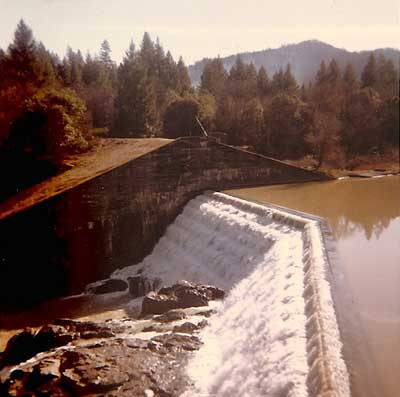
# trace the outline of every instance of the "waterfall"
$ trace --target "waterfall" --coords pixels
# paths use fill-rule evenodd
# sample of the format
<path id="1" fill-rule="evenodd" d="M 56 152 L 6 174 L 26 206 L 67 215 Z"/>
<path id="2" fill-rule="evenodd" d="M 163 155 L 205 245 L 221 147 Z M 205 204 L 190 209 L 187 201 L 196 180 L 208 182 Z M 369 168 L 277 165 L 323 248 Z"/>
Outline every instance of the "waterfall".
<path id="1" fill-rule="evenodd" d="M 205 344 L 190 360 L 187 370 L 194 383 L 193 389 L 186 392 L 184 396 L 299 396 L 318 395 L 328 391 L 336 392 L 338 396 L 350 396 L 347 370 L 341 355 L 341 344 L 328 282 L 325 276 L 326 258 L 317 222 L 276 209 L 251 203 L 220 193 L 206 193 L 190 201 L 154 248 L 153 252 L 138 265 L 118 270 L 113 276 L 127 277 L 140 269 L 144 275 L 160 277 L 167 286 L 181 279 L 206 284 L 212 284 L 225 289 L 227 295 L 200 335 Z"/>

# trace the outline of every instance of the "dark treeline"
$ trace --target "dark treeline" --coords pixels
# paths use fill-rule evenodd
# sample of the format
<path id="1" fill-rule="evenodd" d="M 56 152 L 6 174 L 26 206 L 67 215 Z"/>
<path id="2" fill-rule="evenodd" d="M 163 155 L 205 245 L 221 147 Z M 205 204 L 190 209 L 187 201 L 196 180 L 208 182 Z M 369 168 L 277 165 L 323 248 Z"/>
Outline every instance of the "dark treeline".
<path id="1" fill-rule="evenodd" d="M 205 65 L 199 87 L 192 88 L 185 64 L 181 57 L 177 63 L 169 52 L 165 52 L 159 41 L 153 42 L 146 32 L 138 48 L 131 42 L 120 65 L 112 61 L 110 44 L 104 39 L 97 55 L 85 54 L 68 48 L 64 60 L 48 51 L 42 43 L 35 41 L 32 32 L 21 19 L 17 27 L 13 41 L 6 51 L 0 50 L 0 147 L 15 158 L 19 156 L 57 156 L 61 153 L 86 150 L 93 136 L 120 137 L 172 137 L 202 134 L 196 118 L 200 120 L 207 131 L 223 132 L 227 142 L 234 145 L 246 145 L 257 151 L 279 158 L 293 159 L 312 154 L 318 166 L 324 161 L 342 163 L 359 154 L 381 153 L 399 146 L 399 85 L 398 72 L 392 61 L 372 54 L 359 81 L 350 64 L 342 71 L 334 59 L 327 66 L 323 61 L 312 85 L 299 87 L 292 74 L 290 64 L 272 76 L 262 67 L 258 70 L 251 64 L 246 64 L 239 57 L 228 73 L 219 58 L 210 61 Z"/>
<path id="2" fill-rule="evenodd" d="M 334 59 L 327 65 L 322 62 L 312 84 L 299 87 L 292 74 L 290 64 L 283 70 L 280 70 L 271 77 L 262 66 L 257 72 L 253 64 L 244 64 L 239 56 L 228 74 L 224 68 L 221 60 L 217 58 L 209 62 L 204 68 L 200 85 L 200 92 L 211 93 L 216 103 L 215 128 L 228 134 L 229 142 L 236 145 L 248 145 L 259 151 L 278 158 L 294 159 L 313 154 L 319 166 L 322 161 L 333 162 L 337 166 L 343 166 L 347 160 L 358 154 L 382 153 L 387 149 L 399 148 L 399 108 L 398 73 L 392 61 L 380 56 L 377 60 L 372 53 L 359 81 L 356 77 L 351 63 L 342 71 Z"/>
<path id="3" fill-rule="evenodd" d="M 171 103 L 194 95 L 185 65 L 181 57 L 176 63 L 169 52 L 165 53 L 159 42 L 154 43 L 145 32 L 140 48 L 136 49 L 132 41 L 121 64 L 117 66 L 111 58 L 111 49 L 108 41 L 104 40 L 97 55 L 88 54 L 84 57 L 81 52 L 68 48 L 66 55 L 62 60 L 56 55 L 49 52 L 42 43 L 36 42 L 29 27 L 21 20 L 17 27 L 13 41 L 6 51 L 0 50 L 0 146 L 16 152 L 33 152 L 37 155 L 57 155 L 68 151 L 85 150 L 91 136 L 100 134 L 113 137 L 146 137 L 163 135 L 164 116 Z"/>

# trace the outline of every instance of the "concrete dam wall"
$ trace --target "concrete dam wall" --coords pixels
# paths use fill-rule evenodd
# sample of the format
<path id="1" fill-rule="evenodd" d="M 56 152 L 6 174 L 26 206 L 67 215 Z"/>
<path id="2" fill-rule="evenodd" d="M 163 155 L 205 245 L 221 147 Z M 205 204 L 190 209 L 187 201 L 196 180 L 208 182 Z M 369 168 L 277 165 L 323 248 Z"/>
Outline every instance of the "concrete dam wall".
<path id="1" fill-rule="evenodd" d="M 29 204 L 17 211 L 10 210 L 6 203 L 0 206 L 0 300 L 4 306 L 25 303 L 32 303 L 38 300 L 68 293 L 78 292 L 89 282 L 106 277 L 116 269 L 140 262 L 152 249 L 166 228 L 176 217 L 188 201 L 199 193 L 209 189 L 217 190 L 271 184 L 322 180 L 328 178 L 323 174 L 310 172 L 281 162 L 202 138 L 181 138 L 164 145 L 99 176 L 47 198 Z"/>

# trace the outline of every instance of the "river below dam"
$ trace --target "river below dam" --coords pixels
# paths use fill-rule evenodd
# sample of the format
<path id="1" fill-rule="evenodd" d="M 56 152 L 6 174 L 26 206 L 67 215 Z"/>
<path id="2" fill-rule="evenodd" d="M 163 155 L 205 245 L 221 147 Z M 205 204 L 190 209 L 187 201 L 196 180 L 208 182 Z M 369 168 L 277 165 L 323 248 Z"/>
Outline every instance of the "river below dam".
<path id="1" fill-rule="evenodd" d="M 328 222 L 336 241 L 336 248 L 339 259 L 337 263 L 344 275 L 344 281 L 351 293 L 353 307 L 349 308 L 358 318 L 358 343 L 346 349 L 351 352 L 347 359 L 352 377 L 353 395 L 394 397 L 399 395 L 400 349 L 400 176 L 388 176 L 370 179 L 353 178 L 324 182 L 270 186 L 227 191 L 228 193 L 243 199 L 266 203 L 271 203 L 324 217 Z"/>

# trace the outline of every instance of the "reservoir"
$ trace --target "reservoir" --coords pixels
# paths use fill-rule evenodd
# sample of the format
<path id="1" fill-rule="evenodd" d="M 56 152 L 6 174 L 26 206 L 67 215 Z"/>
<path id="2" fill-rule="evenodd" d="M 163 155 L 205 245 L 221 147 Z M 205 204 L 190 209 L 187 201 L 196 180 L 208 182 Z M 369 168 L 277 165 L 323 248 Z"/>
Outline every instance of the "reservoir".
<path id="1" fill-rule="evenodd" d="M 323 217 L 328 221 L 335 239 L 338 258 L 336 265 L 340 267 L 344 278 L 343 283 L 351 295 L 351 307 L 346 308 L 357 318 L 357 329 L 352 331 L 356 341 L 354 345 L 344 338 L 345 350 L 351 353 L 346 356 L 352 379 L 352 395 L 395 397 L 398 392 L 400 365 L 400 176 L 388 176 L 370 179 L 350 178 L 335 181 L 271 186 L 234 190 L 227 192 L 243 199 L 266 203 L 271 203 Z"/>

